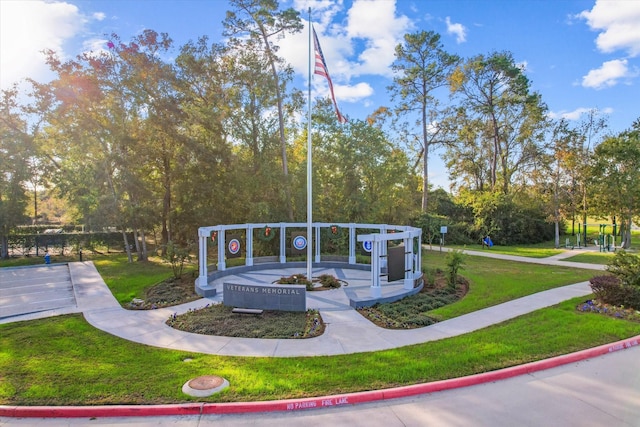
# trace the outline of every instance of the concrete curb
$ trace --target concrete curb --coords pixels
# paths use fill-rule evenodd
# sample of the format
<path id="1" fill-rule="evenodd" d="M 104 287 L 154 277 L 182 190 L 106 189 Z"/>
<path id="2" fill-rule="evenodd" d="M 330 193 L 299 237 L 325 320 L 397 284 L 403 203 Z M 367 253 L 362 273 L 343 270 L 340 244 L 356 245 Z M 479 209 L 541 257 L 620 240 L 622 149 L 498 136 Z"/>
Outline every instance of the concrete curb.
<path id="1" fill-rule="evenodd" d="M 286 412 L 365 403 L 407 397 L 453 389 L 497 381 L 577 362 L 640 345 L 640 335 L 634 337 L 608 344 L 560 356 L 489 372 L 452 379 L 395 388 L 321 397 L 257 402 L 215 403 L 203 403 L 156 405 L 75 406 L 46 407 L 42 406 L 0 406 L 0 416 L 22 418 L 81 418 L 104 417 L 160 416 L 181 415 L 220 414 L 232 414 L 282 411 Z"/>

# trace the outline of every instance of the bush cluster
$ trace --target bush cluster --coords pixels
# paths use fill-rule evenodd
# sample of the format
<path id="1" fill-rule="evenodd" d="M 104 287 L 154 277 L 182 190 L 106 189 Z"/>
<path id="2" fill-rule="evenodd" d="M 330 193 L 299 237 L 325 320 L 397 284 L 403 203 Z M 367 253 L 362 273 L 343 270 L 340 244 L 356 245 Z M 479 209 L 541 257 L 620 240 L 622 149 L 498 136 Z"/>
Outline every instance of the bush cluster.
<path id="1" fill-rule="evenodd" d="M 608 265 L 607 270 L 612 274 L 596 276 L 590 280 L 590 286 L 597 300 L 609 305 L 628 307 L 632 308 L 636 310 L 640 310 L 640 257 L 620 250 Z"/>
<path id="2" fill-rule="evenodd" d="M 307 279 L 306 275 L 300 274 L 290 276 L 286 277 L 282 277 L 274 283 L 286 285 L 305 285 L 307 291 L 313 291 L 313 285 L 312 281 Z"/>
<path id="3" fill-rule="evenodd" d="M 321 287 L 330 288 L 340 288 L 341 284 L 340 280 L 329 274 L 321 274 L 317 279 L 317 281 L 323 286 Z"/>
<path id="4" fill-rule="evenodd" d="M 489 234 L 496 245 L 530 244 L 552 240 L 555 235 L 554 223 L 550 222 L 541 201 L 525 194 L 509 195 L 488 192 L 484 193 L 461 193 L 455 200 L 443 192 L 433 191 L 430 195 L 431 206 L 428 213 L 423 213 L 412 220 L 412 225 L 423 229 L 423 243 L 440 244 L 440 226 L 447 226 L 445 242 L 453 244 L 480 244 L 480 238 Z M 564 232 L 565 224 L 560 222 L 560 233 Z"/>
<path id="5" fill-rule="evenodd" d="M 623 285 L 628 286 L 640 287 L 640 256 L 634 255 L 623 250 L 619 250 L 607 266 L 607 271 L 618 277 Z"/>

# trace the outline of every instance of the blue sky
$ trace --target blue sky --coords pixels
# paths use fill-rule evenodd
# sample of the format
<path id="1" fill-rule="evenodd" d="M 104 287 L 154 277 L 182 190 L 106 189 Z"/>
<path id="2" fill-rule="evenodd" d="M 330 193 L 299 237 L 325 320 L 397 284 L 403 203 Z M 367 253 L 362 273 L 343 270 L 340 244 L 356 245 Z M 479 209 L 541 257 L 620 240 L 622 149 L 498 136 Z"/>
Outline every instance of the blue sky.
<path id="1" fill-rule="evenodd" d="M 611 131 L 616 132 L 628 129 L 640 113 L 640 0 L 280 0 L 281 7 L 292 7 L 300 11 L 306 24 L 308 7 L 312 7 L 312 18 L 324 52 L 342 114 L 352 118 L 363 119 L 381 105 L 391 106 L 386 89 L 392 78 L 390 65 L 393 60 L 393 49 L 407 32 L 431 30 L 441 34 L 445 50 L 465 57 L 505 50 L 511 51 L 517 62 L 523 64 L 534 90 L 540 92 L 553 117 L 565 117 L 571 120 L 582 120 L 586 111 L 596 108 L 608 118 Z M 3 90 L 24 76 L 43 81 L 50 79 L 40 50 L 51 47 L 64 58 L 71 58 L 83 51 L 106 49 L 106 34 L 116 32 L 124 42 L 145 29 L 168 33 L 177 47 L 206 34 L 213 41 L 221 41 L 223 14 L 230 8 L 225 0 L 119 0 L 103 1 L 81 0 L 52 1 L 30 0 L 0 0 L 0 85 Z M 298 75 L 295 84 L 301 89 L 306 89 L 307 63 L 307 31 L 282 40 L 280 52 L 294 67 Z M 437 155 L 431 154 L 432 181 L 445 187 L 446 174 Z M 313 84 L 314 95 L 327 96 L 327 83 L 317 77 Z"/>

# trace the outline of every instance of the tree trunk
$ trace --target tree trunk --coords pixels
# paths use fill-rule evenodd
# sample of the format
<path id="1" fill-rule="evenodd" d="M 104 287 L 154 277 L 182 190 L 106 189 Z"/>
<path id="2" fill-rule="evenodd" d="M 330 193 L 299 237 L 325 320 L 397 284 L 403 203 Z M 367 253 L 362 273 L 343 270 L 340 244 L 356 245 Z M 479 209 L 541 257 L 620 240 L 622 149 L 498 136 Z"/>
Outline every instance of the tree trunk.
<path id="1" fill-rule="evenodd" d="M 294 221 L 293 211 L 289 181 L 287 160 L 286 143 L 284 127 L 284 119 L 282 103 L 282 97 L 280 92 L 279 79 L 273 55 L 268 41 L 268 37 L 262 25 L 259 26 L 265 45 L 273 76 L 277 103 L 279 130 L 279 135 L 281 147 L 281 153 L 283 172 L 283 178 L 285 194 L 285 202 L 289 219 L 289 221 Z"/>
<path id="2" fill-rule="evenodd" d="M 632 216 L 630 213 L 624 222 L 625 224 L 625 229 L 623 235 L 622 245 L 622 249 L 628 250 L 631 246 L 631 234 Z"/>
<path id="3" fill-rule="evenodd" d="M 0 244 L 0 258 L 4 259 L 8 259 L 9 258 L 8 247 L 8 238 L 4 233 L 1 237 Z"/>
<path id="4" fill-rule="evenodd" d="M 428 171 L 428 152 L 425 148 L 424 154 L 423 173 L 423 187 L 422 208 L 422 212 L 427 214 L 428 204 L 428 194 L 429 190 Z"/>
<path id="5" fill-rule="evenodd" d="M 171 206 L 171 188 L 170 165 L 170 161 L 165 154 L 163 161 L 164 176 L 163 179 L 164 191 L 162 217 L 162 230 L 161 234 L 162 238 L 162 247 L 161 254 L 164 255 L 166 246 L 172 237 L 170 234 L 169 217 Z"/>
<path id="6" fill-rule="evenodd" d="M 130 263 L 134 262 L 133 261 L 131 250 L 126 232 L 124 228 L 122 228 L 123 242 L 124 242 L 125 250 L 127 254 L 129 264 Z"/>
<path id="7" fill-rule="evenodd" d="M 137 256 L 137 261 L 140 261 L 141 259 L 141 251 L 140 247 L 138 231 L 136 227 L 133 231 L 134 241 L 135 241 L 135 245 Z"/>
<path id="8" fill-rule="evenodd" d="M 148 261 L 148 254 L 146 242 L 146 237 L 143 229 L 140 232 L 141 237 L 142 253 L 142 261 Z"/>

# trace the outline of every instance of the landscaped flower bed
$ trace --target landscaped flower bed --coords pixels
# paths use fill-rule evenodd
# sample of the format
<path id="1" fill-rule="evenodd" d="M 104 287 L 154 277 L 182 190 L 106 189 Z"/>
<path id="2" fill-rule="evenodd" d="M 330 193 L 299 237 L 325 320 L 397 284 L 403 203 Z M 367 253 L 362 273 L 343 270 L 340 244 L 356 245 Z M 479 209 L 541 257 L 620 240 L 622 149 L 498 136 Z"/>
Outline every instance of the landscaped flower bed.
<path id="1" fill-rule="evenodd" d="M 235 337 L 283 339 L 310 338 L 323 334 L 325 326 L 321 316 L 318 310 L 311 309 L 306 312 L 289 312 L 269 310 L 265 310 L 260 314 L 237 314 L 232 312 L 233 308 L 219 304 L 209 304 L 199 309 L 191 309 L 182 315 L 174 314 L 170 316 L 166 323 L 170 326 L 179 330 L 198 334 Z"/>
<path id="2" fill-rule="evenodd" d="M 410 329 L 424 327 L 438 322 L 439 320 L 427 314 L 431 310 L 456 302 L 465 296 L 469 288 L 469 284 L 465 277 L 458 276 L 456 287 L 450 287 L 442 271 L 431 272 L 427 281 L 420 293 L 392 303 L 378 304 L 371 307 L 366 307 L 356 310 L 363 316 L 378 326 L 389 329 Z"/>
<path id="3" fill-rule="evenodd" d="M 324 274 L 310 281 L 307 279 L 306 275 L 301 274 L 298 274 L 286 277 L 282 277 L 273 284 L 294 285 L 305 285 L 307 291 L 319 291 L 331 289 L 336 289 L 342 286 L 348 286 L 347 282 L 340 280 L 329 274 Z"/>
<path id="4" fill-rule="evenodd" d="M 620 318 L 633 321 L 640 322 L 640 311 L 630 308 L 626 308 L 623 306 L 617 306 L 600 302 L 597 300 L 588 300 L 577 306 L 577 311 L 592 313 L 596 313 L 616 318 Z"/>

